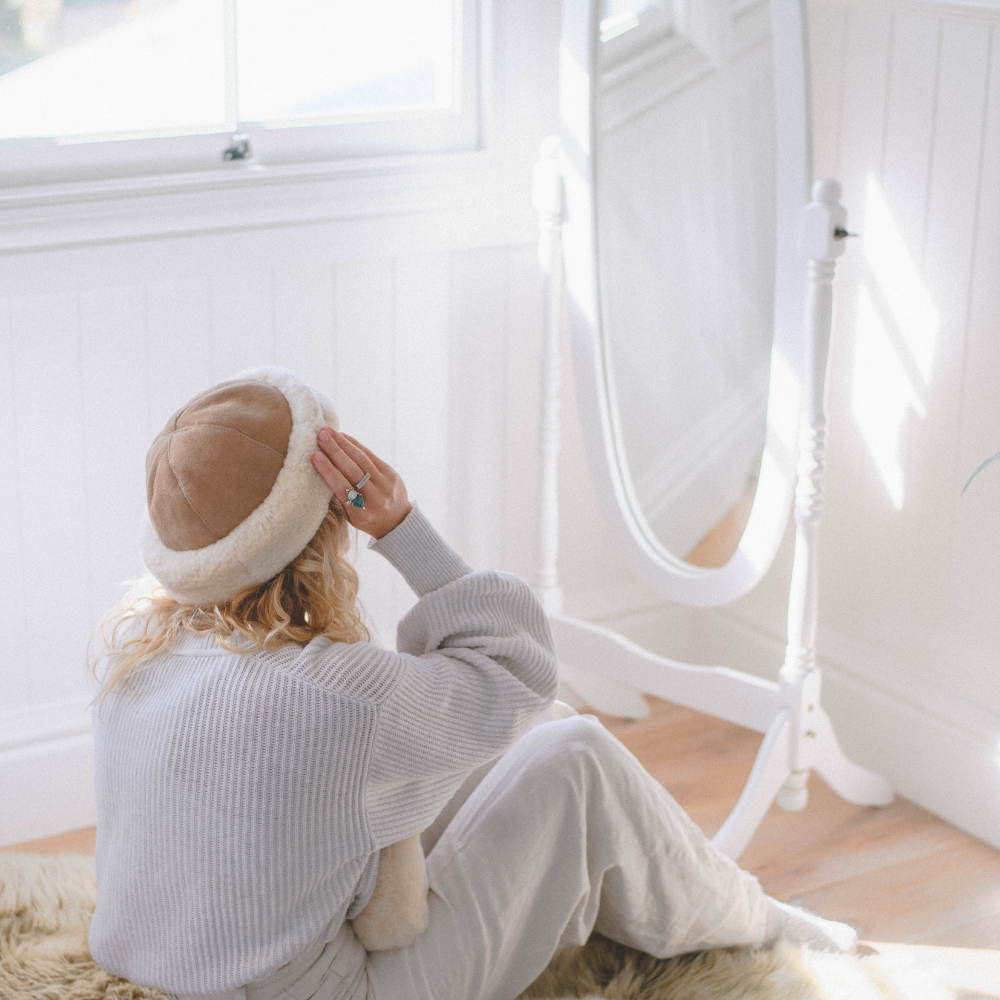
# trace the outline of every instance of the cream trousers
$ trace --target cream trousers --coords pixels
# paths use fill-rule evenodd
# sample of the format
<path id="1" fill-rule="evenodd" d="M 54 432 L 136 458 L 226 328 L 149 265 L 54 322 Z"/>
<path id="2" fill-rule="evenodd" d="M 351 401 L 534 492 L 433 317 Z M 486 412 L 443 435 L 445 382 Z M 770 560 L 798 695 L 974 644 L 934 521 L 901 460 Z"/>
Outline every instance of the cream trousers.
<path id="1" fill-rule="evenodd" d="M 428 929 L 409 949 L 367 955 L 347 923 L 334 940 L 287 965 L 264 980 L 244 987 L 246 1000 L 512 1000 L 540 974 L 559 945 L 583 944 L 592 931 L 660 957 L 716 946 L 760 944 L 781 937 L 822 948 L 849 949 L 854 943 L 854 931 L 776 902 L 765 895 L 755 879 L 717 851 L 673 799 L 594 717 L 579 716 L 534 727 L 494 764 L 453 816 L 428 857 L 430 922 Z"/>

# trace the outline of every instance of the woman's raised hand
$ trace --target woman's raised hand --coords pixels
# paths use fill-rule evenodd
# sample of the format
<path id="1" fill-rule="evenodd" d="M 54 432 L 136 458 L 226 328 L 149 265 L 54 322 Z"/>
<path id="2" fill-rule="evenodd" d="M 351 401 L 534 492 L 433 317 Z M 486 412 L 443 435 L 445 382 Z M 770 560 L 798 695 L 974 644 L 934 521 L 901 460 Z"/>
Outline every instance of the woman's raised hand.
<path id="1" fill-rule="evenodd" d="M 406 516 L 413 507 L 408 499 L 404 483 L 396 471 L 350 435 L 325 427 L 318 434 L 318 450 L 312 456 L 313 464 L 345 512 L 350 524 L 378 539 L 394 529 Z M 370 477 L 360 490 L 364 501 L 364 507 L 355 506 L 348 500 L 348 491 L 355 491 L 357 485 L 367 473 Z"/>

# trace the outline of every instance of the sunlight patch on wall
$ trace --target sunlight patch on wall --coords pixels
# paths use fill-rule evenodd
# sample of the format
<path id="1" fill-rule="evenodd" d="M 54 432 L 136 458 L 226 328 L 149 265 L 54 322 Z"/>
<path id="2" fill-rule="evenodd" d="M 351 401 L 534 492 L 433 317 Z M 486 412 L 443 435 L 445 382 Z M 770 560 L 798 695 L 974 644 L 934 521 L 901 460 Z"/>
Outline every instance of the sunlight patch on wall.
<path id="1" fill-rule="evenodd" d="M 909 350 L 919 372 L 925 383 L 929 381 L 940 324 L 939 314 L 924 283 L 919 269 L 893 219 L 877 180 L 869 174 L 867 182 L 865 224 L 863 243 L 864 252 L 892 315 L 896 328 Z"/>
<path id="2" fill-rule="evenodd" d="M 867 289 L 862 286 L 859 290 L 858 312 L 855 345 L 852 411 L 893 506 L 899 511 L 903 507 L 905 478 L 902 462 L 903 431 L 909 410 L 914 410 L 922 419 L 924 410 Z"/>
<path id="3" fill-rule="evenodd" d="M 870 174 L 867 183 L 864 231 L 864 251 L 872 279 L 859 287 L 851 406 L 853 414 L 889 498 L 896 510 L 902 509 L 905 495 L 905 429 L 912 412 L 923 420 L 926 412 L 920 389 L 929 382 L 941 319 L 923 280 L 920 269 L 895 223 L 878 181 Z"/>

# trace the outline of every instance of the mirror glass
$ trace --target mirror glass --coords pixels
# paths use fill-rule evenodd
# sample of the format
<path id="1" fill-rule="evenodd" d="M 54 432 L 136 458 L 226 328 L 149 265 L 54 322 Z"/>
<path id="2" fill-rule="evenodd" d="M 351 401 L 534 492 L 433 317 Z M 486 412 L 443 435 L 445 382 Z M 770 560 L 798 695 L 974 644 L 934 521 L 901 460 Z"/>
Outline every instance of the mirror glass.
<path id="1" fill-rule="evenodd" d="M 773 72 L 769 3 L 761 0 L 603 0 L 594 147 L 599 288 L 609 387 L 633 495 L 653 534 L 671 554 L 698 566 L 722 566 L 735 551 L 750 513 L 765 435 L 775 284 L 775 145 Z"/>

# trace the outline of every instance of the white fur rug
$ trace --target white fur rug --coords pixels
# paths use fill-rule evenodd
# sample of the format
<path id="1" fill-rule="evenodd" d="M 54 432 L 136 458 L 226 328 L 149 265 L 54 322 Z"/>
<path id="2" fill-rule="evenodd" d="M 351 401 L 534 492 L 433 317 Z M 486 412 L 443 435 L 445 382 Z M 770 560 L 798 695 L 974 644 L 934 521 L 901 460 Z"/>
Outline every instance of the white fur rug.
<path id="1" fill-rule="evenodd" d="M 879 954 L 865 957 L 805 952 L 783 946 L 772 950 L 720 949 L 660 961 L 595 935 L 585 947 L 562 950 L 521 1000 L 552 1000 L 569 997 L 608 1000 L 1000 1000 L 1000 953 L 879 945 Z M 87 931 L 97 895 L 93 856 L 74 854 L 54 856 L 0 852 L 0 1000 L 165 1000 L 165 994 L 106 974 L 91 958 L 87 945 Z"/>
<path id="2" fill-rule="evenodd" d="M 594 935 L 583 949 L 568 949 L 554 958 L 546 971 L 519 1000 L 554 1000 L 568 996 L 585 1000 L 846 1000 L 1000 1000 L 1000 952 L 879 944 L 872 955 L 861 956 L 818 953 L 782 945 L 770 950 L 716 949 L 661 961 Z"/>

